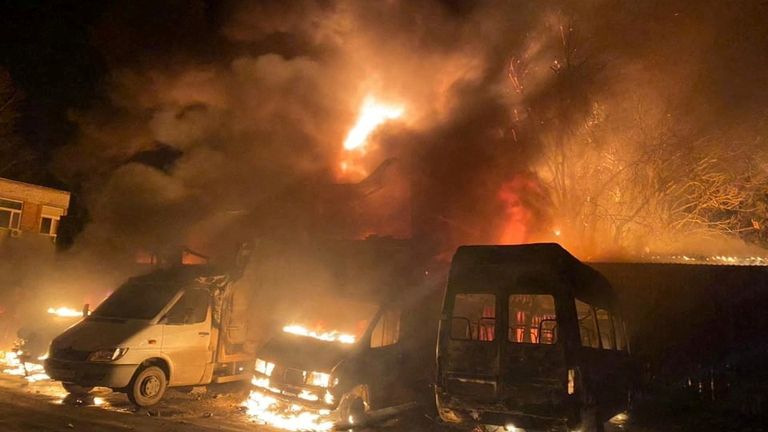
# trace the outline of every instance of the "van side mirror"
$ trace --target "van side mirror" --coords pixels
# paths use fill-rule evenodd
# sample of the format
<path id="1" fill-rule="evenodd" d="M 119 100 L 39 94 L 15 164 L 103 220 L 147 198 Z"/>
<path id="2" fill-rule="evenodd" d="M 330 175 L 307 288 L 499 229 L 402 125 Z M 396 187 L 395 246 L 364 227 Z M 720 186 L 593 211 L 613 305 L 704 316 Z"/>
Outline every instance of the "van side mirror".
<path id="1" fill-rule="evenodd" d="M 87 317 L 90 314 L 89 305 L 88 303 L 85 303 L 82 309 L 82 315 L 83 317 Z"/>

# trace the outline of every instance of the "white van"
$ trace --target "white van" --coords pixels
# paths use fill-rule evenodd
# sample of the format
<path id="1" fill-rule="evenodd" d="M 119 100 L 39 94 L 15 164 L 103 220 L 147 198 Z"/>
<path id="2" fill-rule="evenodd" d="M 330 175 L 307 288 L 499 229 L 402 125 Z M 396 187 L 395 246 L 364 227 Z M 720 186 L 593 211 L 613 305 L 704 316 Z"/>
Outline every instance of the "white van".
<path id="1" fill-rule="evenodd" d="M 161 399 L 167 387 L 200 385 L 250 379 L 254 359 L 242 337 L 244 326 L 234 318 L 234 299 L 231 276 L 207 266 L 182 266 L 172 269 L 160 270 L 128 280 L 90 314 L 53 340 L 45 364 L 47 375 L 61 381 L 65 389 L 72 393 L 86 393 L 96 386 L 107 387 L 127 394 L 130 401 L 139 406 L 151 406 Z"/>

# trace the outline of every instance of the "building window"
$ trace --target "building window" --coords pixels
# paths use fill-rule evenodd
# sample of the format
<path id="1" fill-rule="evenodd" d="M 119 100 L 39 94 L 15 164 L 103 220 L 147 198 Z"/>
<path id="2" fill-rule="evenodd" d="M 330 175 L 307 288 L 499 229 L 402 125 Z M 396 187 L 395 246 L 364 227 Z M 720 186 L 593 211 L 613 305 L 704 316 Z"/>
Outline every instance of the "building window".
<path id="1" fill-rule="evenodd" d="M 0 228 L 19 229 L 23 204 L 22 202 L 0 198 Z"/>
<path id="2" fill-rule="evenodd" d="M 50 235 L 56 235 L 54 219 L 49 217 L 41 217 L 40 232 L 41 234 Z"/>

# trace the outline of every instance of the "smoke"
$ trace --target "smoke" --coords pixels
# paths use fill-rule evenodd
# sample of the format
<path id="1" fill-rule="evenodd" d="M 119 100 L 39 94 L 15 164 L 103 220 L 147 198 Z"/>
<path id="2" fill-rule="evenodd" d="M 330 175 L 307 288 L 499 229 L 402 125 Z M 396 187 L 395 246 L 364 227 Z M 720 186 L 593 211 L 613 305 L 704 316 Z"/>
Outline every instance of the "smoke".
<path id="1" fill-rule="evenodd" d="M 232 239 L 257 236 L 296 241 L 315 235 L 361 236 L 372 233 L 423 238 L 437 252 L 449 252 L 456 244 L 558 240 L 588 257 L 620 251 L 634 256 L 656 246 L 651 239 L 669 240 L 696 227 L 682 223 L 676 231 L 666 228 L 689 216 L 672 214 L 663 196 L 681 193 L 664 186 L 702 154 L 680 150 L 716 133 L 719 148 L 756 140 L 764 129 L 766 84 L 760 77 L 766 63 L 765 37 L 759 24 L 767 9 L 757 1 L 730 8 L 717 2 L 509 2 L 395 1 L 390 2 L 309 1 L 230 2 L 218 7 L 191 1 L 168 38 L 163 39 L 169 18 L 179 13 L 179 5 L 157 6 L 153 2 L 114 6 L 94 34 L 122 36 L 98 39 L 112 72 L 104 84 L 104 98 L 87 111 L 72 113 L 81 133 L 56 159 L 58 174 L 81 186 L 90 221 L 76 240 L 74 250 L 131 255 L 138 249 L 157 250 L 183 244 L 208 250 Z M 395 161 L 397 169 L 361 185 L 337 186 L 350 180 L 339 173 L 343 141 L 367 95 L 404 106 L 406 115 L 375 130 L 361 164 L 369 175 L 384 161 Z M 659 165 L 643 173 L 651 146 Z M 723 209 L 715 209 L 705 217 L 723 219 Z"/>

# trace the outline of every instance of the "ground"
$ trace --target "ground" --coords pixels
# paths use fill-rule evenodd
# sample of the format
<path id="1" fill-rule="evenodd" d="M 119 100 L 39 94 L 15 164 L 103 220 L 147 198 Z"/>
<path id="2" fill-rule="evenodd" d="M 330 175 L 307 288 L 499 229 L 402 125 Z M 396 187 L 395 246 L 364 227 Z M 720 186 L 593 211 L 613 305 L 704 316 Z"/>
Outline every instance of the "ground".
<path id="1" fill-rule="evenodd" d="M 268 427 L 251 422 L 240 407 L 245 395 L 244 390 L 235 388 L 224 389 L 228 393 L 214 393 L 202 394 L 198 390 L 191 393 L 169 390 L 166 399 L 150 410 L 138 410 L 132 407 L 124 395 L 97 389 L 91 397 L 78 399 L 69 397 L 58 382 L 48 381 L 29 383 L 22 378 L 0 374 L 0 430 L 9 432 L 22 431 L 85 431 L 90 432 L 113 431 L 168 432 L 249 431 L 271 431 Z"/>
<path id="2" fill-rule="evenodd" d="M 248 391 L 246 386 L 225 386 L 208 389 L 198 388 L 183 392 L 170 389 L 161 403 L 148 410 L 134 408 L 123 394 L 113 393 L 106 389 L 96 389 L 88 398 L 73 398 L 64 391 L 59 382 L 48 380 L 28 383 L 24 378 L 0 373 L 0 432 L 90 432 L 123 431 L 150 432 L 275 432 L 274 429 L 253 422 L 245 413 L 242 406 Z M 420 426 L 399 424 L 384 428 L 390 431 L 414 431 L 439 430 Z M 609 431 L 623 431 L 624 427 L 609 426 Z"/>

